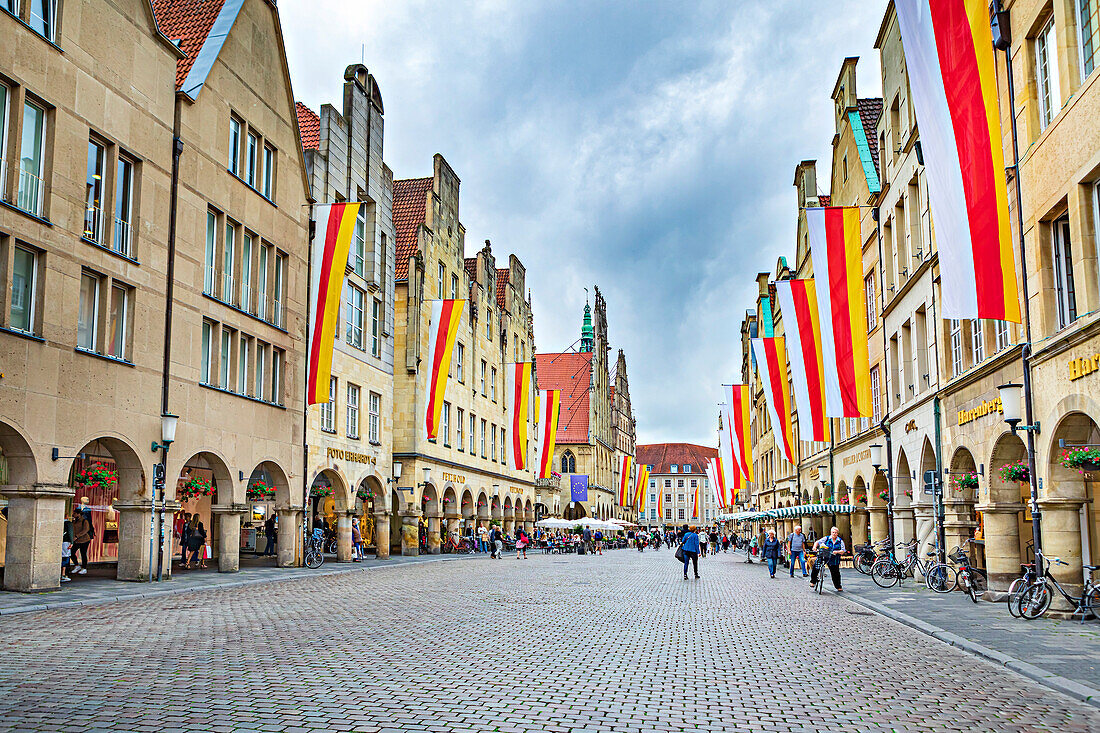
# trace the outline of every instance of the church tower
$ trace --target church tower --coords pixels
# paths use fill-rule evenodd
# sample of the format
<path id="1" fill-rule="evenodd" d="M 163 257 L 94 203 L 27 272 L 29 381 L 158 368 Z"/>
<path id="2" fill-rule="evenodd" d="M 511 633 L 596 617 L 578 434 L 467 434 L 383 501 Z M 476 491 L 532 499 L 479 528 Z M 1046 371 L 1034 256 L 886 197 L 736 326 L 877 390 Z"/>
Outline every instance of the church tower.
<path id="1" fill-rule="evenodd" d="M 594 332 L 590 305 L 586 302 L 583 319 L 579 351 L 583 353 L 592 353 L 595 347 Z"/>

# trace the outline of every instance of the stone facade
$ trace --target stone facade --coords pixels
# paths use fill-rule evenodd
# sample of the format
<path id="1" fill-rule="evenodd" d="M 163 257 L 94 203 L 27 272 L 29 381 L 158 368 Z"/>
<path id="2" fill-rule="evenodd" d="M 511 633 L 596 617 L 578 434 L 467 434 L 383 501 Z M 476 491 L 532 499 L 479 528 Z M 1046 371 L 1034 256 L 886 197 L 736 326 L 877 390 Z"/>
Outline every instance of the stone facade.
<path id="1" fill-rule="evenodd" d="M 716 524 L 719 512 L 715 495 L 706 475 L 706 469 L 709 462 L 717 458 L 719 452 L 714 448 L 684 443 L 668 443 L 664 444 L 646 444 L 637 446 L 639 465 L 651 466 L 647 489 L 647 502 L 645 515 L 639 517 L 638 523 L 648 527 L 680 526 L 684 524 L 692 524 L 703 527 Z M 664 494 L 662 505 L 663 512 L 658 512 L 658 494 Z M 694 496 L 697 489 L 699 496 L 699 505 L 697 513 Z"/>

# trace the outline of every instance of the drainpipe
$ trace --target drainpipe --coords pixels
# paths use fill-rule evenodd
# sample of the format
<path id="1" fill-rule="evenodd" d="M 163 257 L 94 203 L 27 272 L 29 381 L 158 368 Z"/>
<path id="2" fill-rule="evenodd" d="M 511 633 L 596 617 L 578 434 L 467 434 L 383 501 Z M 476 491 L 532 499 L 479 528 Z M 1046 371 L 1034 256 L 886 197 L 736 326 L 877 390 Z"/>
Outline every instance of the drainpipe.
<path id="1" fill-rule="evenodd" d="M 943 475 L 941 419 L 941 406 L 940 397 L 936 396 L 933 401 L 936 468 L 936 473 L 933 485 L 933 492 L 934 508 L 937 512 L 938 525 L 937 530 L 937 544 L 938 558 L 940 562 L 946 562 L 945 555 L 946 542 L 945 529 L 945 493 L 942 479 Z M 938 507 L 935 506 L 938 498 Z"/>

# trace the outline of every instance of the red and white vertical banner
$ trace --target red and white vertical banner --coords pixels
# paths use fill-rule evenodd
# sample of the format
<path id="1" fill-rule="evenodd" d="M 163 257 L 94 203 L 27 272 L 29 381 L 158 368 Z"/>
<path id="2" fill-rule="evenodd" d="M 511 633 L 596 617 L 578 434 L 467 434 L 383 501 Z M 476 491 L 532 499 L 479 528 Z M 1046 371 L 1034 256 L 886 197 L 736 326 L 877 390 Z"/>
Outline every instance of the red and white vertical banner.
<path id="1" fill-rule="evenodd" d="M 829 421 L 826 416 L 823 357 L 820 324 L 815 283 L 813 279 L 778 280 L 775 285 L 787 341 L 792 357 L 789 361 L 792 379 L 795 402 L 800 418 L 800 437 L 814 441 L 826 441 L 830 439 Z"/>
<path id="2" fill-rule="evenodd" d="M 618 503 L 620 507 L 624 507 L 629 506 L 629 488 L 631 485 L 634 456 L 629 455 L 624 455 L 622 461 L 620 476 L 620 484 L 618 488 Z"/>
<path id="3" fill-rule="evenodd" d="M 537 478 L 550 479 L 552 471 L 560 404 L 560 390 L 539 390 L 537 398 L 539 413 L 539 438 L 540 454 L 538 474 Z"/>
<path id="4" fill-rule="evenodd" d="M 310 253 L 310 309 L 308 325 L 308 353 L 307 404 L 328 403 L 332 356 L 350 243 L 360 203 L 336 203 L 316 205 L 314 211 L 316 230 Z"/>
<path id="5" fill-rule="evenodd" d="M 510 435 L 506 441 L 507 465 L 516 470 L 527 469 L 529 453 L 529 419 L 534 400 L 533 395 L 532 362 L 505 363 L 505 408 L 507 417 L 511 424 Z"/>
<path id="6" fill-rule="evenodd" d="M 756 360 L 771 421 L 774 440 L 788 462 L 795 463 L 793 446 L 792 413 L 784 341 L 784 337 L 768 337 L 750 340 Z"/>
<path id="7" fill-rule="evenodd" d="M 728 421 L 728 431 L 735 461 L 731 466 L 736 466 L 745 480 L 749 482 L 753 481 L 753 468 L 750 423 L 750 385 L 735 384 L 725 386 L 725 397 L 729 406 Z"/>
<path id="8" fill-rule="evenodd" d="M 941 279 L 941 315 L 946 318 L 983 318 L 1021 322 L 1014 251 L 1012 247 L 994 53 L 987 0 L 896 0 L 895 4 L 928 181 L 930 211 L 935 229 Z"/>
<path id="9" fill-rule="evenodd" d="M 427 438 L 432 441 L 437 437 L 450 369 L 452 353 L 465 305 L 465 300 L 434 300 L 432 304 L 432 308 L 429 326 L 429 338 L 427 356 L 428 371 L 427 376 L 428 395 L 425 424 Z"/>
<path id="10" fill-rule="evenodd" d="M 720 406 L 721 429 L 719 433 L 719 442 L 718 453 L 724 492 L 724 506 L 728 507 L 735 503 L 740 488 L 741 472 L 735 455 L 733 430 L 729 404 L 724 404 Z"/>

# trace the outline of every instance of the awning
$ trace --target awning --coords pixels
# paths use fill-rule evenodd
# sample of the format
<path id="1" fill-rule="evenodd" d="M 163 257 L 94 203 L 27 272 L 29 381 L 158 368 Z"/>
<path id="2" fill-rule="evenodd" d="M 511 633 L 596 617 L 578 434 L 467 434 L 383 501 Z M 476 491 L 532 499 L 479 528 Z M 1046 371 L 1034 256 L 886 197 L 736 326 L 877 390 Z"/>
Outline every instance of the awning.
<path id="1" fill-rule="evenodd" d="M 801 505 L 788 507 L 783 507 L 771 510 L 767 513 L 770 517 L 780 519 L 803 516 L 812 516 L 828 514 L 840 514 L 851 513 L 853 507 L 849 504 L 805 504 Z"/>

